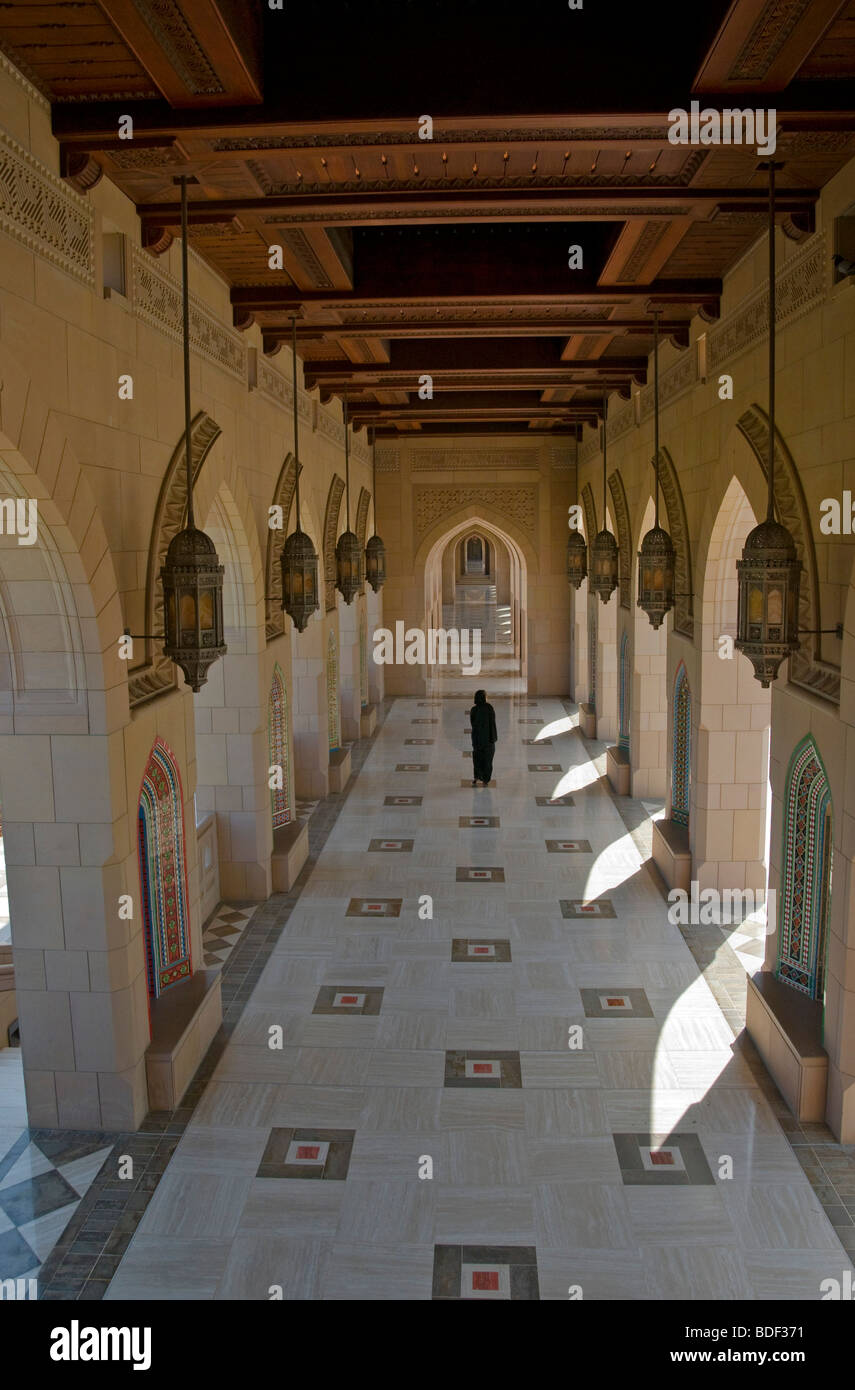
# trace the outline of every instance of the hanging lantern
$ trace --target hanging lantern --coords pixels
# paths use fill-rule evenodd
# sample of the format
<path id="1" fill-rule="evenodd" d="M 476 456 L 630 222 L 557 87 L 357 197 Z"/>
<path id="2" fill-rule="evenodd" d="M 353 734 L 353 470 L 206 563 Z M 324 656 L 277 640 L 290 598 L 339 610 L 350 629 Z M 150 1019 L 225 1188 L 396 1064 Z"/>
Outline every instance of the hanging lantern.
<path id="1" fill-rule="evenodd" d="M 299 633 L 304 631 L 311 616 L 318 608 L 318 558 L 311 540 L 307 534 L 298 529 L 285 540 L 281 555 L 282 593 L 282 607 L 292 620 Z"/>
<path id="2" fill-rule="evenodd" d="M 349 453 L 349 435 L 347 401 L 345 396 L 344 407 L 345 461 L 346 471 L 346 529 L 339 538 L 336 547 L 336 588 L 341 592 L 346 604 L 351 604 L 362 583 L 362 552 L 358 537 L 350 529 Z"/>
<path id="3" fill-rule="evenodd" d="M 292 383 L 294 426 L 296 529 L 285 541 L 281 555 L 282 595 L 281 607 L 290 617 L 299 633 L 304 631 L 311 616 L 319 607 L 318 590 L 318 558 L 310 537 L 300 528 L 300 475 L 302 470 L 299 461 L 296 326 L 296 316 L 292 321 Z"/>
<path id="4" fill-rule="evenodd" d="M 603 406 L 603 512 L 604 528 L 595 535 L 591 548 L 590 563 L 588 578 L 589 591 L 598 595 L 603 603 L 608 603 L 619 582 L 619 554 L 616 539 L 606 526 L 607 504 L 607 466 L 606 461 L 607 395 L 604 395 Z"/>
<path id="5" fill-rule="evenodd" d="M 336 547 L 336 586 L 342 594 L 346 604 L 350 604 L 362 585 L 362 551 L 358 537 L 353 531 L 347 530 L 339 537 Z"/>
<path id="6" fill-rule="evenodd" d="M 654 314 L 654 459 L 655 481 L 655 512 L 654 525 L 643 538 L 638 556 L 638 591 L 637 604 L 647 615 L 653 629 L 658 630 L 668 612 L 673 608 L 675 595 L 676 553 L 670 535 L 659 523 L 659 407 L 658 310 Z"/>
<path id="7" fill-rule="evenodd" d="M 587 574 L 587 547 L 583 536 L 579 530 L 571 529 L 568 536 L 566 556 L 566 566 L 568 582 L 577 591 Z"/>
<path id="8" fill-rule="evenodd" d="M 187 685 L 197 693 L 206 682 L 208 668 L 228 650 L 223 640 L 223 566 L 219 563 L 215 547 L 208 535 L 190 525 L 175 535 L 170 543 L 160 574 L 164 597 L 165 629 L 164 654 L 182 669 Z"/>
<path id="9" fill-rule="evenodd" d="M 581 531 L 576 527 L 571 527 L 568 537 L 566 556 L 566 569 L 568 581 L 571 587 L 577 591 L 587 574 L 587 547 Z M 578 432 L 577 428 L 576 447 L 576 492 L 578 500 L 578 457 L 579 453 Z"/>
<path id="10" fill-rule="evenodd" d="M 652 627 L 657 630 L 674 603 L 676 555 L 669 533 L 657 524 L 643 538 L 638 557 L 639 564 L 637 605 L 646 613 Z"/>
<path id="11" fill-rule="evenodd" d="M 769 444 L 767 517 L 747 536 L 741 560 L 737 561 L 738 586 L 737 634 L 735 645 L 752 663 L 755 677 L 765 689 L 776 679 L 781 663 L 799 648 L 798 619 L 801 566 L 794 540 L 789 531 L 774 519 L 775 410 L 775 216 L 774 212 L 775 164 L 769 161 L 769 179 Z"/>
<path id="12" fill-rule="evenodd" d="M 386 558 L 385 545 L 376 531 L 377 499 L 376 472 L 376 437 L 372 431 L 372 460 L 375 533 L 367 542 L 365 552 L 365 576 L 372 589 L 376 594 L 382 587 L 386 578 Z"/>
<path id="13" fill-rule="evenodd" d="M 170 542 L 160 574 L 164 600 L 164 654 L 183 670 L 186 683 L 195 693 L 206 683 L 208 668 L 228 650 L 223 640 L 223 566 L 219 564 L 214 542 L 194 525 L 190 393 L 188 256 L 187 177 L 183 175 L 178 181 L 181 186 L 183 348 L 184 364 L 185 450 L 187 474 L 187 526 L 176 534 Z"/>
<path id="14" fill-rule="evenodd" d="M 367 581 L 375 593 L 379 591 L 386 579 L 386 561 L 385 546 L 381 538 L 375 534 L 367 542 L 365 553 L 365 573 Z"/>

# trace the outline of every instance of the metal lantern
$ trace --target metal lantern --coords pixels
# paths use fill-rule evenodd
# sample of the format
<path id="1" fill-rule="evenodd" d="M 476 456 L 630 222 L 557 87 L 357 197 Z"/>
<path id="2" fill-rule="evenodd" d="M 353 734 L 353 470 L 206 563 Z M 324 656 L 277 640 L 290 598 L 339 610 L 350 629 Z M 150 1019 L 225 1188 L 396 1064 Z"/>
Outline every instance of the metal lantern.
<path id="1" fill-rule="evenodd" d="M 751 660 L 756 678 L 765 689 L 775 680 L 782 661 L 799 648 L 798 623 L 800 563 L 792 536 L 786 528 L 773 520 L 763 520 L 747 537 L 742 557 L 737 563 L 738 579 L 738 607 L 736 648 Z"/>
<path id="2" fill-rule="evenodd" d="M 292 321 L 292 388 L 294 433 L 296 530 L 286 538 L 281 555 L 282 591 L 282 609 L 288 614 L 300 634 L 304 631 L 311 616 L 319 608 L 318 587 L 319 567 L 317 554 L 309 536 L 300 529 L 300 475 L 302 470 L 299 461 L 296 323 L 296 316 Z"/>
<path id="3" fill-rule="evenodd" d="M 638 557 L 638 597 L 637 604 L 647 615 L 654 630 L 660 627 L 663 620 L 674 605 L 676 554 L 669 533 L 655 524 L 643 538 Z"/>
<path id="4" fill-rule="evenodd" d="M 608 603 L 619 582 L 619 553 L 616 539 L 606 526 L 607 504 L 607 465 L 606 461 L 607 407 L 607 395 L 604 395 L 603 406 L 603 512 L 604 528 L 595 535 L 591 548 L 590 563 L 588 578 L 589 591 L 598 595 L 603 603 Z"/>
<path id="5" fill-rule="evenodd" d="M 568 581 L 571 587 L 577 591 L 587 575 L 587 548 L 585 540 L 580 530 L 576 527 L 571 527 L 568 537 L 566 556 L 566 569 Z M 576 446 L 576 485 L 577 507 L 578 511 L 578 488 L 579 444 L 577 427 Z"/>
<path id="6" fill-rule="evenodd" d="M 164 654 L 183 670 L 187 685 L 197 693 L 206 682 L 208 668 L 228 650 L 223 640 L 223 567 L 219 562 L 214 543 L 204 532 L 196 528 L 194 521 L 190 393 L 188 254 L 187 176 L 179 178 L 181 189 L 183 350 L 185 429 L 185 451 L 187 475 L 187 526 L 175 535 L 169 545 L 160 576 L 164 599 Z"/>
<path id="7" fill-rule="evenodd" d="M 659 525 L 659 375 L 658 352 L 658 310 L 654 315 L 654 440 L 655 508 L 654 525 L 643 538 L 638 556 L 638 590 L 637 605 L 646 613 L 653 629 L 658 630 L 667 614 L 674 607 L 675 591 L 676 553 L 669 533 Z"/>
<path id="8" fill-rule="evenodd" d="M 736 648 L 751 661 L 756 678 L 765 689 L 776 679 L 781 662 L 799 648 L 798 619 L 801 565 L 793 538 L 787 529 L 774 519 L 775 401 L 775 226 L 774 211 L 775 163 L 769 162 L 769 449 L 767 515 L 747 536 L 741 560 L 737 561 L 738 583 L 738 600 Z"/>
<path id="9" fill-rule="evenodd" d="M 365 576 L 373 591 L 377 593 L 385 581 L 386 577 L 386 559 L 385 546 L 381 538 L 375 534 L 368 540 L 365 551 Z"/>
<path id="10" fill-rule="evenodd" d="M 339 537 L 336 547 L 336 586 L 342 594 L 346 604 L 350 604 L 362 585 L 362 549 L 357 535 L 352 530 L 347 530 Z"/>
<path id="11" fill-rule="evenodd" d="M 379 591 L 386 579 L 386 555 L 384 542 L 376 532 L 366 543 L 364 562 L 365 566 L 365 577 L 375 593 Z M 376 436 L 372 433 L 372 461 L 374 516 L 376 529 L 377 503 L 376 464 Z"/>
<path id="12" fill-rule="evenodd" d="M 164 654 L 180 667 L 190 688 L 197 693 L 206 682 L 208 668 L 228 650 L 223 640 L 223 565 L 219 564 L 214 544 L 204 532 L 191 525 L 174 536 L 169 546 L 160 574 L 164 597 L 165 631 Z"/>
<path id="13" fill-rule="evenodd" d="M 566 555 L 566 566 L 568 582 L 577 591 L 587 574 L 587 547 L 583 536 L 579 530 L 571 529 L 568 536 Z"/>
<path id="14" fill-rule="evenodd" d="M 616 539 L 610 531 L 603 529 L 596 536 L 591 547 L 590 565 L 588 577 L 589 590 L 600 597 L 603 603 L 607 603 L 618 584 L 619 576 L 619 554 Z"/>
<path id="15" fill-rule="evenodd" d="M 298 529 L 286 538 L 281 555 L 282 595 L 282 607 L 292 620 L 299 633 L 304 631 L 311 616 L 319 608 L 318 593 L 318 558 L 310 537 L 300 529 L 298 524 Z"/>
<path id="16" fill-rule="evenodd" d="M 362 585 L 362 552 L 358 537 L 350 528 L 349 450 L 349 434 L 347 401 L 345 397 L 343 412 L 345 444 L 346 496 L 346 515 L 347 525 L 336 545 L 336 588 L 341 592 L 346 604 L 350 604 Z"/>

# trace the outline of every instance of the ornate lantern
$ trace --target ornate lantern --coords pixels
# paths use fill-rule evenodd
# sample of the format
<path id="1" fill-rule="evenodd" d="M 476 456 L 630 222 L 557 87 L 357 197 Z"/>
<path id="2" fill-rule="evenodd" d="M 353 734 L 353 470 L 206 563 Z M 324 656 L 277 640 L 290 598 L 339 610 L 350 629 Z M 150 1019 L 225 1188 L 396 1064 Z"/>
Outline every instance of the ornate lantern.
<path id="1" fill-rule="evenodd" d="M 376 531 L 377 502 L 376 467 L 376 438 L 372 436 L 373 499 L 374 505 L 375 533 L 367 542 L 365 553 L 365 576 L 372 589 L 376 593 L 381 589 L 386 577 L 386 560 L 385 545 Z"/>
<path id="2" fill-rule="evenodd" d="M 296 530 L 286 539 L 281 556 L 282 592 L 282 607 L 292 620 L 299 633 L 304 631 L 311 616 L 319 608 L 318 589 L 318 558 L 310 537 L 300 529 L 300 475 L 302 470 L 299 459 L 297 371 L 296 317 L 292 320 L 292 349 L 294 437 L 294 449 L 296 472 L 295 496 L 296 506 Z"/>
<path id="3" fill-rule="evenodd" d="M 654 315 L 654 430 L 655 510 L 654 527 L 644 536 L 638 556 L 638 595 L 637 604 L 647 615 L 652 627 L 657 630 L 674 604 L 675 590 L 676 556 L 670 534 L 659 525 L 659 379 L 658 356 L 658 310 Z"/>
<path id="4" fill-rule="evenodd" d="M 603 603 L 607 603 L 618 584 L 619 574 L 619 556 L 617 543 L 614 536 L 607 528 L 606 442 L 607 424 L 607 396 L 604 396 L 603 409 L 603 527 L 596 536 L 592 544 L 588 580 L 589 590 L 598 595 Z"/>
<path id="5" fill-rule="evenodd" d="M 349 436 L 347 402 L 345 397 L 344 406 L 345 454 L 346 474 L 346 510 L 347 528 L 339 538 L 336 547 L 336 585 L 348 605 L 352 602 L 362 583 L 362 552 L 358 537 L 350 528 L 349 457 Z"/>
<path id="6" fill-rule="evenodd" d="M 775 403 L 775 162 L 768 162 L 769 177 L 769 449 L 767 515 L 747 536 L 741 560 L 737 561 L 738 583 L 738 603 L 736 648 L 751 661 L 756 679 L 767 689 L 776 678 L 782 661 L 799 648 L 798 617 L 801 567 L 794 540 L 788 530 L 774 519 Z"/>
<path id="7" fill-rule="evenodd" d="M 184 365 L 185 449 L 187 476 L 187 526 L 172 538 L 160 574 L 164 598 L 164 654 L 183 670 L 187 685 L 197 693 L 206 682 L 208 669 L 227 649 L 223 639 L 223 566 L 219 564 L 215 546 L 211 539 L 194 525 L 190 393 L 188 256 L 187 175 L 178 180 L 181 186 L 183 343 Z"/>
<path id="8" fill-rule="evenodd" d="M 566 555 L 566 568 L 568 581 L 572 588 L 577 591 L 587 574 L 587 547 L 583 536 L 578 526 L 571 526 L 568 537 Z M 578 463 L 579 445 L 577 431 L 576 444 L 576 506 L 578 511 Z"/>

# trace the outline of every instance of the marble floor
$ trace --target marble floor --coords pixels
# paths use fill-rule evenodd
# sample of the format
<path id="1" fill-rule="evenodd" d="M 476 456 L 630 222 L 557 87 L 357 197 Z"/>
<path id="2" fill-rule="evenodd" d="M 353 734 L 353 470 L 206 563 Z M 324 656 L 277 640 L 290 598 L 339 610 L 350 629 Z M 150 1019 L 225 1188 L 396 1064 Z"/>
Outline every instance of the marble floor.
<path id="1" fill-rule="evenodd" d="M 680 929 L 668 923 L 665 903 L 577 728 L 560 701 L 499 698 L 495 788 L 471 788 L 463 706 L 457 701 L 395 700 L 329 825 L 324 844 L 240 1007 L 211 1079 L 204 1083 L 106 1291 L 108 1299 L 295 1299 L 566 1298 L 578 1288 L 586 1299 L 818 1299 L 821 1279 L 838 1277 L 852 1265 L 762 1084 Z M 422 771 L 405 770 L 414 737 Z"/>

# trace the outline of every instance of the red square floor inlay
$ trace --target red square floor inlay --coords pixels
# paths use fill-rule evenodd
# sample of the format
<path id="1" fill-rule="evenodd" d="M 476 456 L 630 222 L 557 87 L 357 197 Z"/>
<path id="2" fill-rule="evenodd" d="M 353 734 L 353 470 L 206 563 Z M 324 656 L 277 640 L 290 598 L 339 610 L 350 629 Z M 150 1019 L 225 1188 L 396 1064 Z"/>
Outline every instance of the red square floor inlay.
<path id="1" fill-rule="evenodd" d="M 296 1156 L 299 1160 L 313 1160 L 318 1158 L 320 1151 L 319 1145 L 298 1145 Z"/>
<path id="2" fill-rule="evenodd" d="M 655 1166 L 674 1166 L 674 1161 L 673 1154 L 668 1150 L 650 1150 L 650 1163 Z"/>
<path id="3" fill-rule="evenodd" d="M 484 1291 L 498 1291 L 499 1287 L 499 1276 L 498 1272 L 490 1271 L 475 1271 L 472 1275 L 472 1286 L 473 1290 Z"/>

